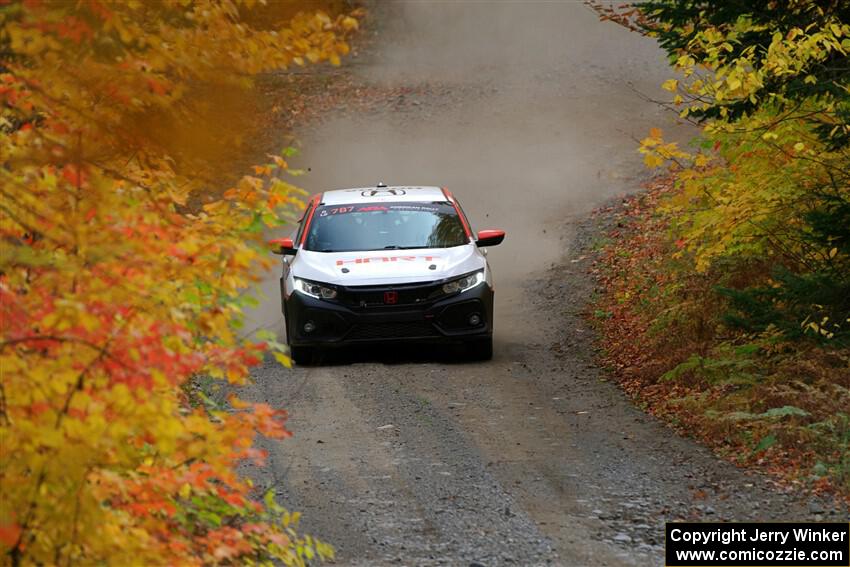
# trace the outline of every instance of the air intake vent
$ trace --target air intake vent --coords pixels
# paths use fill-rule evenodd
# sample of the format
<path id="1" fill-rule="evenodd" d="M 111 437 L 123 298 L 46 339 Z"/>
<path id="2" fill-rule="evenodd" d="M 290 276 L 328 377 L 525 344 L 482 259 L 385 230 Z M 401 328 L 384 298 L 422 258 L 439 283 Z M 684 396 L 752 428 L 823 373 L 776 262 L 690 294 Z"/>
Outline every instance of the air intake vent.
<path id="1" fill-rule="evenodd" d="M 388 196 L 401 196 L 406 194 L 406 190 L 395 188 L 391 188 L 387 189 L 385 188 L 383 189 L 376 189 L 364 191 L 361 192 L 361 195 L 365 197 Z"/>

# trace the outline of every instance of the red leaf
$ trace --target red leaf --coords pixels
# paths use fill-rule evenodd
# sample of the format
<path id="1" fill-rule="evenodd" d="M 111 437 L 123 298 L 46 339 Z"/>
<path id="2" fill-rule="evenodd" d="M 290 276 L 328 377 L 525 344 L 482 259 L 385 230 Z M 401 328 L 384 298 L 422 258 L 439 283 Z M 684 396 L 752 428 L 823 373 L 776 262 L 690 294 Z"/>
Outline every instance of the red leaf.
<path id="1" fill-rule="evenodd" d="M 77 187 L 82 187 L 86 185 L 88 176 L 84 170 L 73 164 L 66 164 L 62 170 L 62 177 L 68 181 L 68 182 Z"/>

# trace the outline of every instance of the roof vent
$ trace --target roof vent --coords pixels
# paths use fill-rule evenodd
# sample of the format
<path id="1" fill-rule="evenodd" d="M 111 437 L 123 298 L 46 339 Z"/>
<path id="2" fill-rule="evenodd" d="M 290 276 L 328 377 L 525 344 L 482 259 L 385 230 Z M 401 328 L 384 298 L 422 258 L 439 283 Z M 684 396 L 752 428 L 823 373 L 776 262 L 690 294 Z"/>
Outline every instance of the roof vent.
<path id="1" fill-rule="evenodd" d="M 401 196 L 406 194 L 405 190 L 397 188 L 388 188 L 387 189 L 385 185 L 384 188 L 370 190 L 366 191 L 362 191 L 361 194 L 364 197 L 389 196 Z"/>

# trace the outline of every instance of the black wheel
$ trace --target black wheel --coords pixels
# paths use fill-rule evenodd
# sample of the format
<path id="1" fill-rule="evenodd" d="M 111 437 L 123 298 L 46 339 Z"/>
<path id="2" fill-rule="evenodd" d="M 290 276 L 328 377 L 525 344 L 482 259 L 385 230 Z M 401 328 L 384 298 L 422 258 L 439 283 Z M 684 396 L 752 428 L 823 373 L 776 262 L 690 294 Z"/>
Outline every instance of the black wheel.
<path id="1" fill-rule="evenodd" d="M 308 365 L 314 362 L 315 358 L 315 350 L 313 347 L 295 346 L 290 346 L 290 356 L 295 364 L 301 366 Z"/>
<path id="2" fill-rule="evenodd" d="M 483 361 L 491 360 L 493 355 L 493 346 L 492 337 L 488 337 L 484 339 L 478 339 L 467 343 L 467 352 L 471 360 Z"/>

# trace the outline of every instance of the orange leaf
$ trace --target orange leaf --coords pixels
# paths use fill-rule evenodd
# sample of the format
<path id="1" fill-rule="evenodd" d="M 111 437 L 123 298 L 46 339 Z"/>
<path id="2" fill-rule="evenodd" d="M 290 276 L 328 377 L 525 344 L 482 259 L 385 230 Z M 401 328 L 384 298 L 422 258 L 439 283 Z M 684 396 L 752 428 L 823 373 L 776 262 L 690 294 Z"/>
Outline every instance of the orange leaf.
<path id="1" fill-rule="evenodd" d="M 18 542 L 21 532 L 21 528 L 16 524 L 0 524 L 0 543 L 5 547 L 11 548 Z"/>

